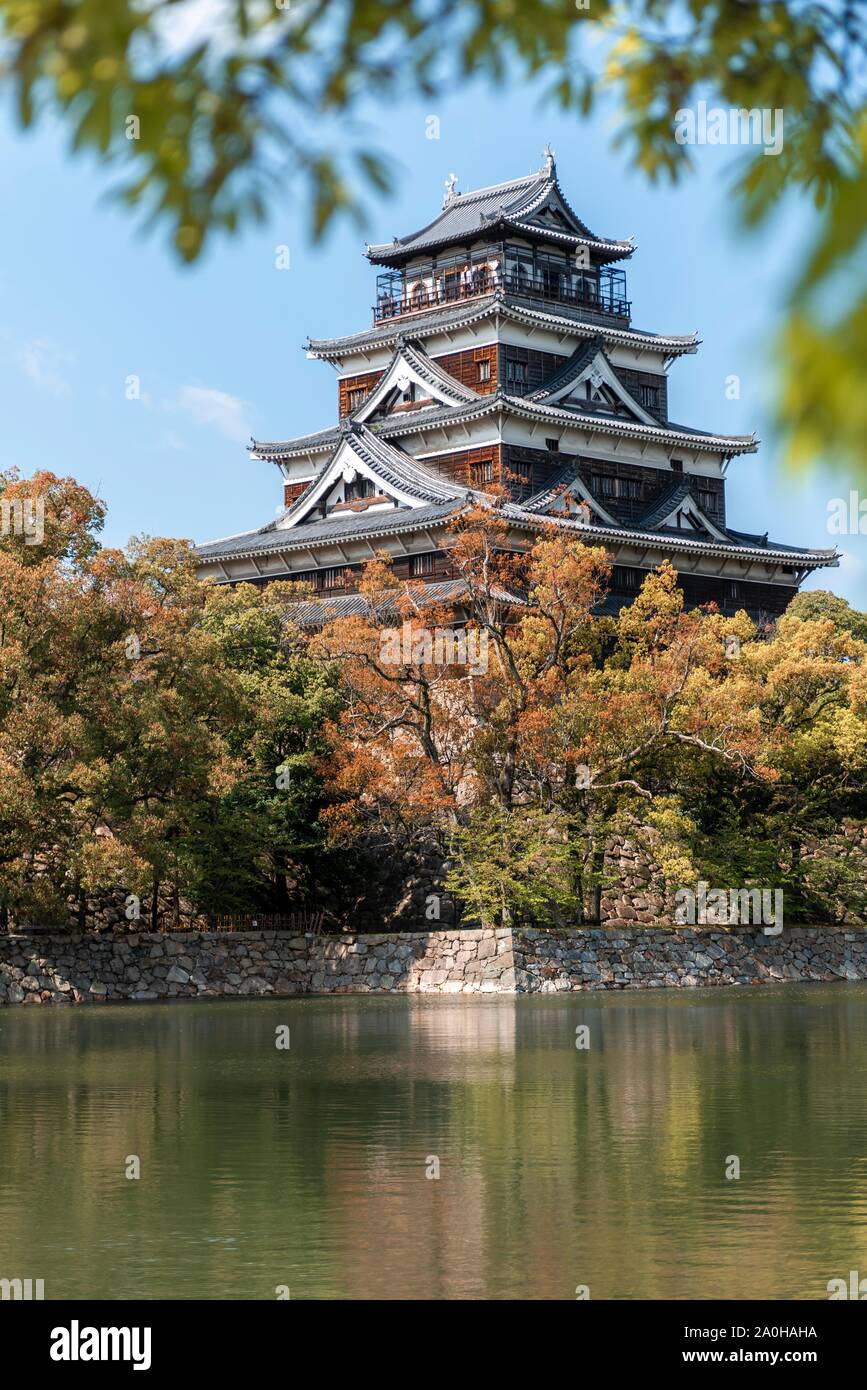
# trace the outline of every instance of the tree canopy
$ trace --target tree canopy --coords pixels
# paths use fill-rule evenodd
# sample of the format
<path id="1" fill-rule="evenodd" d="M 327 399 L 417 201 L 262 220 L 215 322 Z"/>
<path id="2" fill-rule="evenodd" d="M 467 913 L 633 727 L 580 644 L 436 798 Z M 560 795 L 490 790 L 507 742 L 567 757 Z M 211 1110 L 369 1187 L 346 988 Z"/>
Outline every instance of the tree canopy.
<path id="1" fill-rule="evenodd" d="M 325 745 L 319 729 L 340 705 L 332 674 L 305 657 L 286 611 L 285 588 L 218 590 L 198 583 L 193 548 L 183 541 L 140 538 L 124 552 L 98 545 L 105 508 L 77 483 L 43 472 L 25 483 L 11 473 L 0 476 L 0 494 L 5 505 L 24 497 L 44 507 L 44 542 L 32 545 L 12 528 L 0 535 L 0 910 L 21 920 L 65 921 L 71 900 L 83 906 L 90 895 L 122 886 L 138 903 L 130 920 L 155 918 L 161 890 L 190 900 L 208 914 L 267 909 L 279 911 L 307 886 L 323 836 L 318 827 L 320 784 L 314 761 Z"/>
<path id="2" fill-rule="evenodd" d="M 449 599 L 433 602 L 420 581 L 397 581 L 385 557 L 369 561 L 360 583 L 361 612 L 307 632 L 293 622 L 293 605 L 306 591 L 293 584 L 214 586 L 198 582 L 193 548 L 178 539 L 137 538 L 123 551 L 99 545 L 105 507 L 74 480 L 42 472 L 25 483 L 12 472 L 0 476 L 3 515 L 28 498 L 41 522 L 41 536 L 8 526 L 0 534 L 0 913 L 17 921 L 64 921 L 75 904 L 83 922 L 88 898 L 121 887 L 140 907 L 130 921 L 165 921 L 166 894 L 177 918 L 183 898 L 203 914 L 288 910 L 321 901 L 373 847 L 389 863 L 409 847 L 438 840 L 450 864 L 447 884 L 470 916 L 486 922 L 597 920 L 609 837 L 628 834 L 644 845 L 667 890 L 696 882 L 783 887 L 789 918 L 825 916 L 842 900 L 851 912 L 867 912 L 862 862 L 838 843 L 842 829 L 867 823 L 867 618 L 829 594 L 803 594 L 770 632 L 758 632 L 746 614 L 686 609 L 673 567 L 663 563 L 616 618 L 600 614 L 610 577 L 610 558 L 551 522 L 528 550 L 515 551 L 500 507 L 480 502 L 455 517 L 447 548 L 456 581 Z"/>
<path id="3" fill-rule="evenodd" d="M 419 584 L 394 584 L 381 562 L 365 578 L 368 613 L 330 623 L 317 641 L 323 653 L 342 665 L 345 703 L 328 768 L 335 802 L 324 812 L 334 835 L 346 842 L 373 829 L 385 844 L 426 832 L 439 837 L 452 864 L 449 886 L 481 921 L 553 920 L 598 919 L 606 843 L 618 831 L 643 841 L 669 890 L 703 878 L 729 885 L 771 883 L 788 891 L 788 915 L 827 913 L 835 898 L 864 905 L 861 864 L 813 851 L 847 821 L 863 824 L 867 803 L 867 643 L 822 611 L 782 617 L 772 635 L 758 632 L 745 613 L 725 617 L 712 609 L 685 611 L 676 573 L 668 562 L 647 577 L 634 601 L 615 618 L 598 615 L 611 571 L 606 554 L 551 526 L 525 555 L 508 551 L 505 521 L 487 507 L 463 514 L 449 551 L 463 583 L 460 599 L 431 606 Z M 476 640 L 454 655 L 424 637 L 466 620 Z"/>

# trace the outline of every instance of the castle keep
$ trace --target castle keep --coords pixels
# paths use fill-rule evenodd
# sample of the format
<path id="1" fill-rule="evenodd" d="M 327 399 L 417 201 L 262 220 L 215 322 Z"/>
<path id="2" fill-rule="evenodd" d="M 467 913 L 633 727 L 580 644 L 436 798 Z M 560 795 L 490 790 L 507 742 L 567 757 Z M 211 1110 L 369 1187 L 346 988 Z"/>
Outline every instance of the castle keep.
<path id="1" fill-rule="evenodd" d="M 654 333 L 634 327 L 624 267 L 635 250 L 631 242 L 596 236 L 573 211 L 560 188 L 552 153 L 536 174 L 461 194 L 450 177 L 441 212 L 419 232 L 366 249 L 378 273 L 372 323 L 347 337 L 308 340 L 307 356 L 331 363 L 338 375 L 338 423 L 309 434 L 277 441 L 252 441 L 251 457 L 273 464 L 283 477 L 282 514 L 259 529 L 199 546 L 200 576 L 220 582 L 302 580 L 314 586 L 324 613 L 352 612 L 352 592 L 364 562 L 383 550 L 393 557 L 396 576 L 422 580 L 444 594 L 450 585 L 449 519 L 499 485 L 509 493 L 501 512 L 509 524 L 509 545 L 526 547 L 543 524 L 552 522 L 609 551 L 614 566 L 609 611 L 631 601 L 646 573 L 667 557 L 677 569 L 688 607 L 714 602 L 727 614 L 744 608 L 758 622 L 780 615 L 808 572 L 838 563 L 834 549 L 807 550 L 728 525 L 724 481 L 731 460 L 756 451 L 755 436 L 724 436 L 677 423 L 669 415 L 667 370 L 681 355 L 697 351 L 696 336 Z"/>

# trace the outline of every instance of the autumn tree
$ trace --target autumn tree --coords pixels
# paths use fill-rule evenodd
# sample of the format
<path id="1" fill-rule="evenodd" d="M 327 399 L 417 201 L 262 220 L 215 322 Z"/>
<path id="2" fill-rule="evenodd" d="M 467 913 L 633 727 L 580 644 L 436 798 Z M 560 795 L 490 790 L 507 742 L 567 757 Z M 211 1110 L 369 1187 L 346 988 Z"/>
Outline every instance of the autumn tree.
<path id="1" fill-rule="evenodd" d="M 42 472 L 27 482 L 5 474 L 0 499 L 10 516 L 19 502 L 41 518 L 41 535 L 9 527 L 0 539 L 0 898 L 5 914 L 29 920 L 64 920 L 69 899 L 77 900 L 83 926 L 88 895 L 121 886 L 130 894 L 130 920 L 155 923 L 166 896 L 177 921 L 183 896 L 206 913 L 284 907 L 298 865 L 317 838 L 318 814 L 312 770 L 316 729 L 336 708 L 336 696 L 320 664 L 305 663 L 298 635 L 286 618 L 287 602 L 260 590 L 211 591 L 197 580 L 195 554 L 187 542 L 152 539 L 133 540 L 126 551 L 99 547 L 104 506 L 73 481 Z"/>
<path id="2" fill-rule="evenodd" d="M 328 626 L 321 639 L 330 658 L 340 661 L 348 705 L 334 732 L 332 832 L 347 834 L 375 823 L 395 845 L 418 833 L 437 834 L 453 861 L 447 883 L 471 915 L 485 921 L 598 919 L 607 841 L 617 830 L 643 841 L 668 886 L 687 884 L 703 873 L 736 885 L 773 873 L 806 909 L 818 867 L 801 868 L 794 846 L 821 838 L 833 828 L 832 812 L 864 818 L 864 644 L 832 623 L 783 618 L 771 641 L 742 613 L 727 618 L 713 609 L 686 611 L 676 573 L 668 562 L 647 577 L 636 599 L 615 618 L 599 616 L 611 568 L 606 552 L 586 546 L 574 532 L 552 523 L 536 540 L 517 545 L 506 508 L 481 502 L 468 507 L 455 521 L 447 550 L 455 579 L 448 612 L 412 584 L 397 584 L 379 562 L 365 582 L 368 613 Z M 427 634 L 446 621 L 466 626 L 485 662 L 437 663 Z M 388 633 L 405 636 L 392 661 Z"/>

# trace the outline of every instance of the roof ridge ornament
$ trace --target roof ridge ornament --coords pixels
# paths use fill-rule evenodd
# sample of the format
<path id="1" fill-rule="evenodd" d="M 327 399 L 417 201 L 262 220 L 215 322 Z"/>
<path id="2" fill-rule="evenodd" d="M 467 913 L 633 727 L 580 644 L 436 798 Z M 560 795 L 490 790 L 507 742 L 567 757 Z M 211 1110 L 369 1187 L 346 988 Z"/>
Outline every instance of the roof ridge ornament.
<path id="1" fill-rule="evenodd" d="M 451 204 L 456 198 L 460 197 L 460 193 L 457 189 L 458 178 L 452 171 L 444 183 L 445 193 L 442 206 L 445 208 Z"/>
<path id="2" fill-rule="evenodd" d="M 549 177 L 555 175 L 556 171 L 555 157 L 554 152 L 550 144 L 546 142 L 543 152 L 545 162 L 544 167 L 544 171 Z"/>

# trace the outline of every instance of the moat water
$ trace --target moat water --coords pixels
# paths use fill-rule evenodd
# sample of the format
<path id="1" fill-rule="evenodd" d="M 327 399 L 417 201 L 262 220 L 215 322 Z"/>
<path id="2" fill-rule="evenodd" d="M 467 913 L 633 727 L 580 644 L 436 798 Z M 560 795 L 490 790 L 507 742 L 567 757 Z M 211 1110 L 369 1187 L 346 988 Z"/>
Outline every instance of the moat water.
<path id="1" fill-rule="evenodd" d="M 46 1299 L 276 1299 L 278 1289 L 296 1299 L 475 1298 L 572 1299 L 586 1285 L 592 1299 L 827 1298 L 827 1281 L 867 1267 L 867 986 L 844 985 L 477 999 L 381 997 L 0 1010 L 0 1277 L 44 1279 Z"/>

